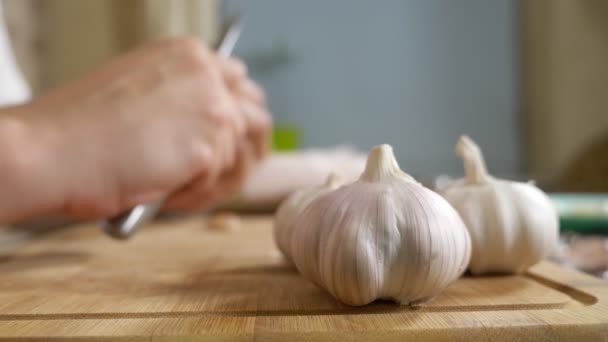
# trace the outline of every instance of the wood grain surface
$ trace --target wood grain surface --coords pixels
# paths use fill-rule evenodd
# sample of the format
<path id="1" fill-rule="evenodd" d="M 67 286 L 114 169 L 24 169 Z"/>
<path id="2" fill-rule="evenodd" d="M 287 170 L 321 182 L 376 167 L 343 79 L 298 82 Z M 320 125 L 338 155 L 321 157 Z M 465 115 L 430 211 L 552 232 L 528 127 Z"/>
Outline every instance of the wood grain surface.
<path id="1" fill-rule="evenodd" d="M 320 339 L 401 340 L 408 337 L 418 340 L 522 340 L 608 340 L 608 282 L 546 262 L 535 266 L 528 274 L 521 276 L 462 277 L 434 300 L 415 308 L 380 301 L 359 309 L 343 305 L 304 279 L 284 261 L 274 245 L 270 217 L 245 218 L 239 230 L 220 231 L 207 229 L 203 218 L 182 219 L 151 224 L 128 242 L 110 240 L 96 225 L 84 225 L 62 230 L 0 254 L 0 338 L 52 339 L 167 340 L 227 339 L 302 340 Z"/>

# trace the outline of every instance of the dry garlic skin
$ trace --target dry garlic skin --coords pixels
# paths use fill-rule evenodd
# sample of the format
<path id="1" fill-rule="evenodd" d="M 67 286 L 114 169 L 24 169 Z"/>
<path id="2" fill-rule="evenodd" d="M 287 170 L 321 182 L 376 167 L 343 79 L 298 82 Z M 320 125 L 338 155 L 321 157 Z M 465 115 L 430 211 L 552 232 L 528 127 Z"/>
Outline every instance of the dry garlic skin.
<path id="1" fill-rule="evenodd" d="M 309 204 L 296 221 L 290 247 L 294 263 L 303 276 L 324 288 L 341 302 L 351 305 L 365 305 L 377 299 L 388 299 L 407 304 L 425 301 L 435 296 L 462 274 L 468 264 L 470 256 L 470 239 L 462 221 L 453 208 L 440 196 L 425 188 L 399 169 L 389 145 L 382 145 L 374 148 L 370 153 L 366 170 L 360 180 L 318 197 Z"/>
<path id="2" fill-rule="evenodd" d="M 288 261 L 291 261 L 291 255 L 290 250 L 287 246 L 293 233 L 293 226 L 295 219 L 302 210 L 315 198 L 330 191 L 335 189 L 343 184 L 344 180 L 336 174 L 331 173 L 324 184 L 315 187 L 302 189 L 295 192 L 283 201 L 277 210 L 274 222 L 274 235 L 275 241 L 280 250 Z"/>
<path id="3" fill-rule="evenodd" d="M 469 186 L 457 186 L 446 189 L 442 194 L 460 214 L 471 235 L 472 245 L 472 255 L 469 268 L 472 274 L 497 273 L 520 273 L 542 260 L 555 248 L 558 240 L 558 216 L 549 198 L 541 190 L 530 184 L 491 179 L 488 184 Z"/>
<path id="4" fill-rule="evenodd" d="M 516 273 L 523 272 L 547 256 L 557 244 L 559 227 L 557 212 L 547 195 L 531 183 L 514 182 L 495 178 L 487 173 L 480 149 L 470 138 L 462 136 L 456 147 L 457 152 L 464 160 L 466 177 L 442 190 L 442 194 L 460 214 L 470 232 L 472 243 L 472 255 L 469 268 L 472 274 L 495 273 Z"/>

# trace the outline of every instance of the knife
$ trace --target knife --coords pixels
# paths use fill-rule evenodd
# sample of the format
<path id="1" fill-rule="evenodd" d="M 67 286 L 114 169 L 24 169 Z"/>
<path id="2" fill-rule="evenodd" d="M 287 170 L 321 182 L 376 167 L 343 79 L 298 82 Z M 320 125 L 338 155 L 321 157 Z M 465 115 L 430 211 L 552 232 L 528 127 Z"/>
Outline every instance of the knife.
<path id="1" fill-rule="evenodd" d="M 125 212 L 111 218 L 102 221 L 102 228 L 107 234 L 116 239 L 124 240 L 129 238 L 134 235 L 137 230 L 146 222 L 154 218 L 157 214 L 164 203 L 164 198 L 155 202 L 140 204 Z M 219 43 L 217 47 L 217 52 L 219 56 L 226 58 L 230 56 L 240 36 L 242 27 L 241 23 L 241 19 L 239 15 L 234 15 L 227 20 L 221 33 Z"/>

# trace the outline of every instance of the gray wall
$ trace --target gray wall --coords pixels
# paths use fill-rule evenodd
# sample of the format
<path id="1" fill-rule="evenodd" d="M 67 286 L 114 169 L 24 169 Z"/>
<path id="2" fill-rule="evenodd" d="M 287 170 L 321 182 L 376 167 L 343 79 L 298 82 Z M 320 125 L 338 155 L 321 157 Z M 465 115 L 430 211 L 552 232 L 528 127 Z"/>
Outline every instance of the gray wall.
<path id="1" fill-rule="evenodd" d="M 270 107 L 277 122 L 297 124 L 303 130 L 303 146 L 323 146 L 351 142 L 365 150 L 378 143 L 394 144 L 402 169 L 419 176 L 429 176 L 443 173 L 462 174 L 462 166 L 453 153 L 453 146 L 460 133 L 468 133 L 482 145 L 490 170 L 498 174 L 514 175 L 520 171 L 521 163 L 518 122 L 517 65 L 517 4 L 515 0 L 427 0 L 337 1 L 225 0 L 225 14 L 237 8 L 246 15 L 246 28 L 235 53 L 249 62 L 252 75 L 267 89 Z"/>

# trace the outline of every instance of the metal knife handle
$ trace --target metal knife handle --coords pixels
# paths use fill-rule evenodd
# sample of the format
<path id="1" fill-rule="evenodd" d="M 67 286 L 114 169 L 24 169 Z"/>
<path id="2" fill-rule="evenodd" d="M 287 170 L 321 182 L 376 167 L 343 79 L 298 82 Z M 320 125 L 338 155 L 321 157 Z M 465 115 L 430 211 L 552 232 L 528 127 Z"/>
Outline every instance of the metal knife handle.
<path id="1" fill-rule="evenodd" d="M 144 204 L 140 204 L 128 211 L 106 220 L 102 221 L 102 228 L 107 234 L 114 238 L 123 240 L 127 239 L 133 235 L 143 223 L 155 217 L 160 209 L 163 205 L 164 199 L 158 201 Z M 217 49 L 217 53 L 222 57 L 229 57 L 231 54 L 241 33 L 241 22 L 239 14 L 229 18 L 224 27 Z"/>
<path id="2" fill-rule="evenodd" d="M 102 222 L 102 227 L 105 232 L 114 238 L 119 239 L 127 239 L 132 236 L 141 225 L 155 216 L 163 205 L 164 201 L 158 201 L 150 203 L 138 205 L 129 211 L 106 220 Z"/>

